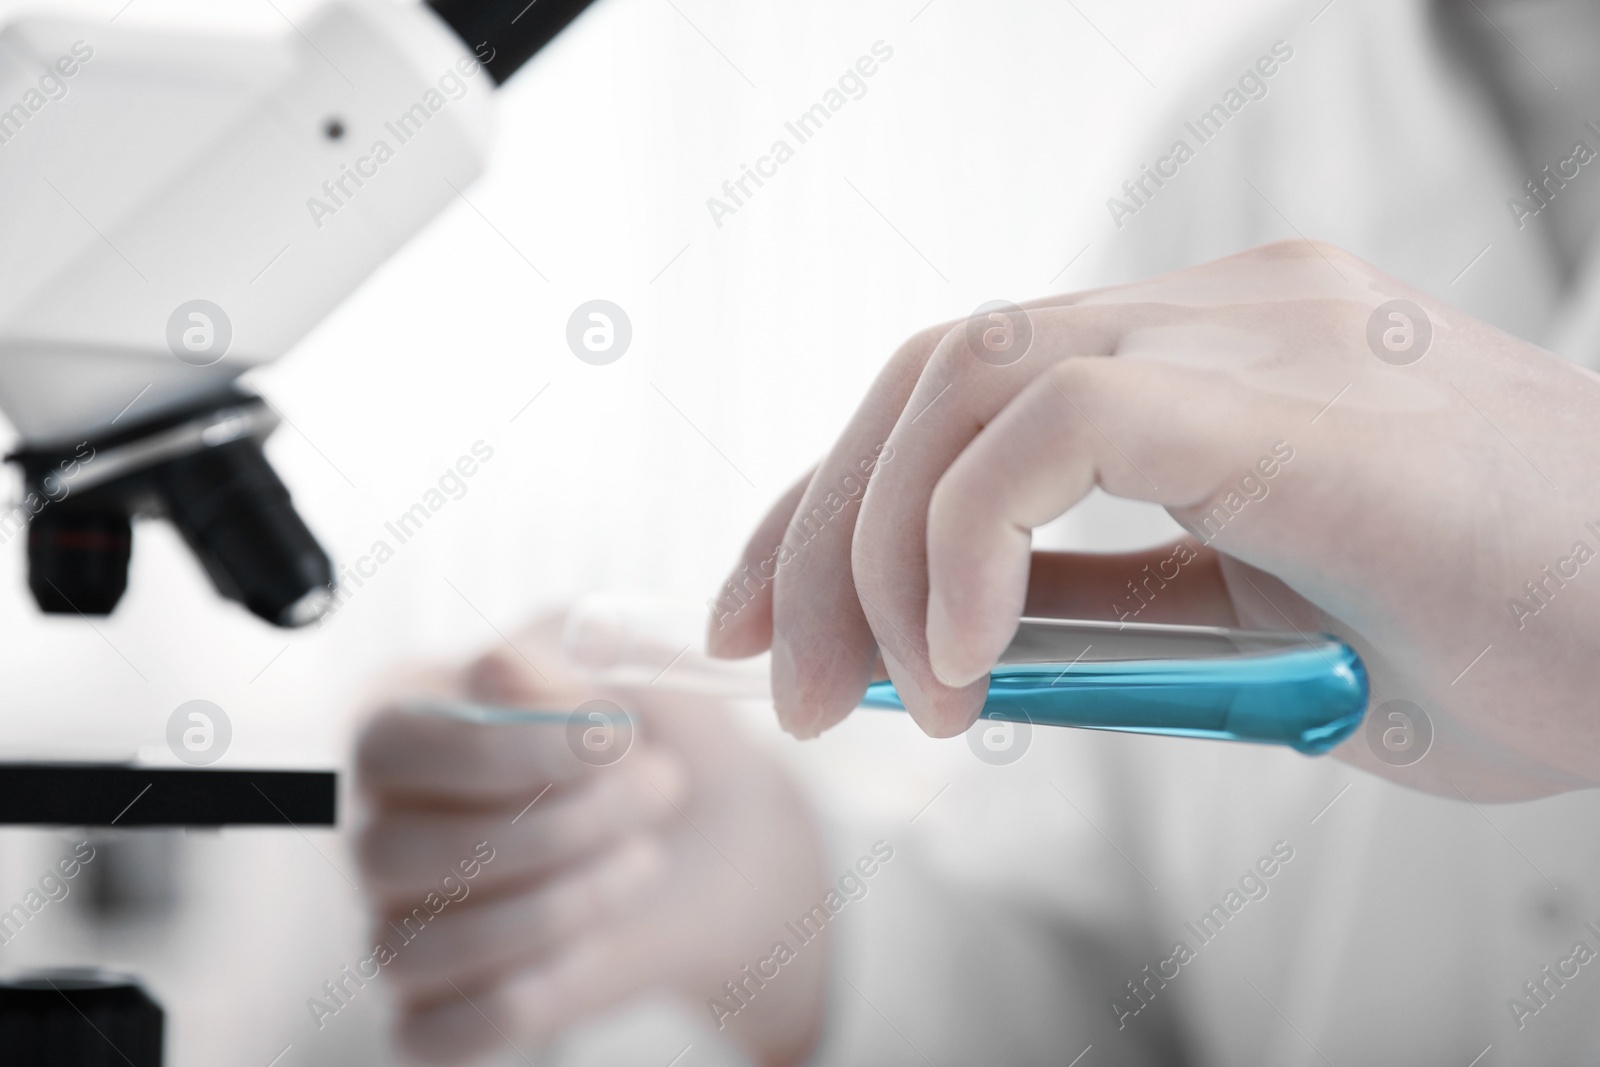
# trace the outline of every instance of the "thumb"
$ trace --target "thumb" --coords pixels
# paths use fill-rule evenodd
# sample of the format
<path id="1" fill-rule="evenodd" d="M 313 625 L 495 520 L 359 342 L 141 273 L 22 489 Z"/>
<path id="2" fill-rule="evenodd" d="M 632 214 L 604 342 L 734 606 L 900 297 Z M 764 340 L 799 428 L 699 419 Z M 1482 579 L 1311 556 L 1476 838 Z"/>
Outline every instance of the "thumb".
<path id="1" fill-rule="evenodd" d="M 1105 621 L 1237 627 L 1240 623 L 1225 577 L 1221 554 L 1192 538 L 1186 537 L 1147 549 L 1122 553 L 1097 553 L 1034 551 L 1030 560 L 1024 616 Z"/>

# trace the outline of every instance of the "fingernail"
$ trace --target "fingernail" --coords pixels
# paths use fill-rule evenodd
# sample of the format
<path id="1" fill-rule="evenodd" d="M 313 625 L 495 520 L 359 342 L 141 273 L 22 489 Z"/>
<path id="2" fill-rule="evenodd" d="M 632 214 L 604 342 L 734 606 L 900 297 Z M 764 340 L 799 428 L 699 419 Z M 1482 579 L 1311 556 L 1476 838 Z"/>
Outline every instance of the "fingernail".
<path id="1" fill-rule="evenodd" d="M 940 597 L 935 594 L 930 597 L 927 616 L 926 631 L 928 646 L 928 660 L 931 672 L 940 683 L 949 688 L 958 689 L 971 684 L 985 673 L 987 667 L 975 667 L 971 662 L 971 652 L 948 611 L 944 608 Z"/>
<path id="2" fill-rule="evenodd" d="M 817 735 L 816 722 L 820 714 L 818 710 L 808 706 L 799 698 L 798 671 L 789 641 L 775 635 L 771 655 L 771 682 L 774 704 L 781 728 L 798 739 L 808 739 Z"/>
<path id="3" fill-rule="evenodd" d="M 939 683 L 950 689 L 962 689 L 978 680 L 986 671 L 982 669 L 974 670 L 950 661 L 950 657 L 930 649 L 929 660 L 931 671 Z"/>

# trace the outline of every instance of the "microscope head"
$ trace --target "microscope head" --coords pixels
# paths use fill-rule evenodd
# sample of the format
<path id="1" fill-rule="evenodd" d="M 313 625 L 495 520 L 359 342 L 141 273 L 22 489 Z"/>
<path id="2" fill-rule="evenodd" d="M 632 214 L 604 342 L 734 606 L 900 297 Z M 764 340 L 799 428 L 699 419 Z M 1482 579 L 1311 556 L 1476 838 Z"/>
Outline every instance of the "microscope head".
<path id="1" fill-rule="evenodd" d="M 24 502 L 0 518 L 7 530 L 27 521 L 31 590 L 43 611 L 102 615 L 114 608 L 126 584 L 134 516 L 172 520 L 221 592 L 276 625 L 314 622 L 331 601 L 334 571 L 263 455 L 262 443 L 279 420 L 269 404 L 240 387 L 238 376 L 285 353 L 481 172 L 489 138 L 493 79 L 447 23 L 430 9 L 366 0 L 333 0 L 279 39 L 243 41 L 52 18 L 21 20 L 0 31 L 0 203 L 6 204 L 6 238 L 0 242 L 0 407 L 22 439 L 10 458 L 23 470 Z"/>
<path id="2" fill-rule="evenodd" d="M 304 625 L 333 604 L 333 570 L 262 454 L 262 443 L 278 420 L 269 404 L 238 386 L 240 375 L 285 353 L 481 173 L 491 135 L 491 92 L 587 7 L 591 0 L 435 0 L 412 6 L 375 0 L 330 0 L 276 40 L 238 40 L 53 18 L 21 19 L 0 30 L 0 195 L 7 233 L 0 245 L 0 407 L 22 439 L 11 459 L 23 469 L 25 500 L 0 520 L 6 532 L 27 521 L 31 590 L 43 611 L 99 614 L 111 611 L 125 587 L 133 516 L 164 516 L 176 525 L 221 592 L 278 626 Z"/>

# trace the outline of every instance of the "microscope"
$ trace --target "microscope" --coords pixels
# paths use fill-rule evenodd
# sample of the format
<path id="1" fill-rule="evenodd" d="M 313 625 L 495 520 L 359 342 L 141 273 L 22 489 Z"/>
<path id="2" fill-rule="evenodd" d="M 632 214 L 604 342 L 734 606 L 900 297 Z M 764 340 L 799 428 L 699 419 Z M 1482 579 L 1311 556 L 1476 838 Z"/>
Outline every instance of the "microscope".
<path id="1" fill-rule="evenodd" d="M 239 386 L 240 375 L 285 353 L 482 172 L 491 136 L 492 92 L 584 9 L 590 0 L 432 0 L 427 4 L 331 0 L 277 40 L 218 39 L 49 17 L 20 19 L 0 32 L 0 199 L 6 218 L 0 249 L 0 407 L 22 439 L 10 458 L 23 472 L 23 501 L 0 518 L 6 533 L 26 524 L 30 591 L 44 613 L 109 614 L 126 588 L 134 516 L 164 517 L 174 524 L 220 593 L 277 627 L 315 622 L 334 603 L 334 569 L 263 454 L 263 442 L 281 420 L 270 401 Z"/>
<path id="2" fill-rule="evenodd" d="M 50 16 L 24 17 L 0 31 L 0 408 L 21 438 L 8 458 L 22 471 L 22 499 L 0 517 L 6 538 L 26 527 L 30 591 L 43 613 L 110 614 L 127 587 L 134 518 L 165 518 L 174 524 L 220 593 L 276 627 L 314 623 L 335 601 L 334 569 L 263 453 L 263 443 L 282 419 L 269 400 L 239 384 L 244 372 L 282 356 L 481 173 L 491 138 L 492 93 L 584 10 L 592 0 L 330 0 L 274 40 L 217 38 Z M 0 823 L 38 826 L 333 826 L 336 777 L 330 772 L 148 768 L 102 764 L 0 764 Z M 134 978 L 73 969 L 10 978 L 0 984 L 0 1056 L 40 1067 L 155 1066 L 162 1060 L 162 1011 Z"/>

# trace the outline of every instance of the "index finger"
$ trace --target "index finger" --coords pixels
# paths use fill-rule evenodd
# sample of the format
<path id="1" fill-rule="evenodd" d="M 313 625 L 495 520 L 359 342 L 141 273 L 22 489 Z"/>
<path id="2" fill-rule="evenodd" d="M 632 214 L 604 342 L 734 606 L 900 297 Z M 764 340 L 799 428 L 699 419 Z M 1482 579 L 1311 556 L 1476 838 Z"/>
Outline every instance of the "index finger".
<path id="1" fill-rule="evenodd" d="M 879 464 L 893 458 L 885 450 L 888 434 L 903 410 L 927 360 L 948 327 L 942 326 L 920 332 L 904 344 L 881 372 L 829 454 L 817 468 L 792 515 L 782 543 L 772 590 L 772 696 L 781 725 L 798 737 L 814 736 L 849 714 L 864 694 L 877 659 L 877 644 L 858 597 L 851 573 L 851 545 L 860 499 Z"/>
<path id="2" fill-rule="evenodd" d="M 902 702 L 919 726 L 933 736 L 950 736 L 966 729 L 975 718 L 987 694 L 983 678 L 941 679 L 930 661 L 927 637 L 927 504 L 938 478 L 991 419 L 1046 369 L 1067 359 L 1107 357 L 1114 349 L 1124 309 L 1086 304 L 1074 300 L 1033 306 L 1025 314 L 1032 330 L 1032 344 L 1017 360 L 991 360 L 973 346 L 966 329 L 949 331 L 932 354 L 905 408 L 887 439 L 896 459 L 869 486 L 858 517 L 853 546 L 853 570 L 860 600 L 867 606 L 886 666 Z"/>
<path id="3" fill-rule="evenodd" d="M 772 689 L 781 725 L 797 736 L 814 736 L 847 716 L 858 704 L 881 658 L 892 676 L 920 695 L 944 689 L 927 669 L 922 607 L 926 584 L 920 530 L 907 557 L 887 566 L 888 556 L 877 556 L 866 574 L 860 573 L 855 534 L 874 491 L 872 486 L 900 462 L 898 449 L 908 442 L 900 427 L 920 432 L 924 415 L 937 414 L 943 386 L 930 387 L 927 371 L 938 350 L 950 350 L 965 338 L 965 324 L 944 323 L 916 334 L 899 349 L 876 380 L 832 450 L 817 469 L 794 514 L 773 590 Z M 1028 307 L 1071 307 L 1102 289 L 1039 300 Z M 908 706 L 926 730 L 932 721 L 920 711 L 924 701 L 916 696 Z M 910 611 L 894 587 L 904 579 L 912 583 Z M 958 707 L 977 707 L 975 695 L 956 696 Z"/>

